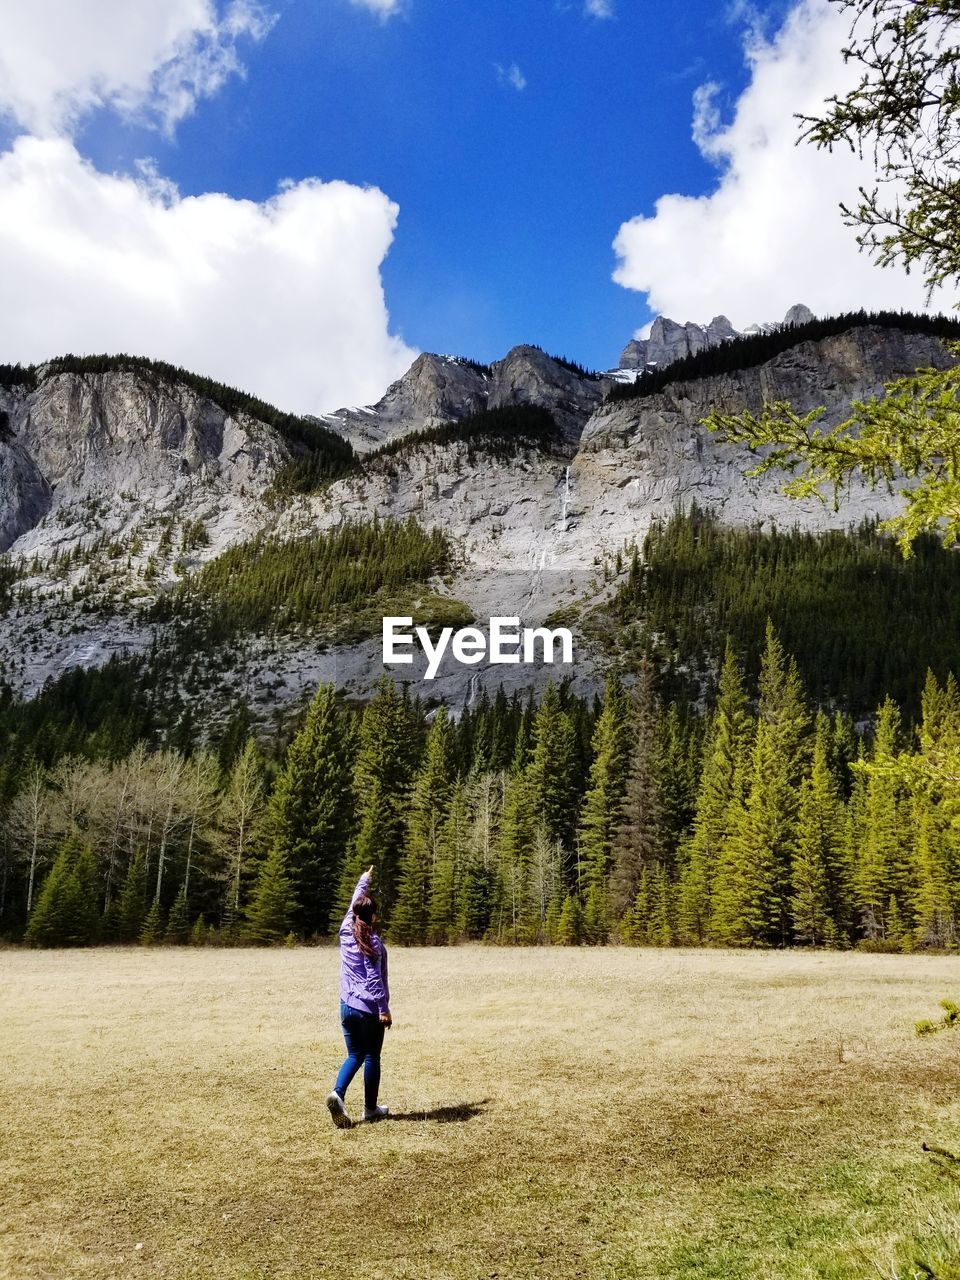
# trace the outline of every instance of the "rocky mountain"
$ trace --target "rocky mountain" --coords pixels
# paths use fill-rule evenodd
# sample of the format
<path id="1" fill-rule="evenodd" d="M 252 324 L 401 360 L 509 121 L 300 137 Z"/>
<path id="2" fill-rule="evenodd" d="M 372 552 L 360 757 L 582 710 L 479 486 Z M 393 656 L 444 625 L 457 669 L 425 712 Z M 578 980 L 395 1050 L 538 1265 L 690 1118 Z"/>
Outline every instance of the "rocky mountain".
<path id="1" fill-rule="evenodd" d="M 583 374 L 546 355 L 539 347 L 523 345 L 514 348 L 502 359 L 487 367 L 457 357 L 421 354 L 403 377 L 391 385 L 380 401 L 366 408 L 342 409 L 317 420 L 342 434 L 362 454 L 408 433 L 452 421 L 462 420 L 485 410 L 520 404 L 537 404 L 550 410 L 566 436 L 575 441 L 589 416 L 602 399 L 603 390 L 600 379 Z"/>
<path id="2" fill-rule="evenodd" d="M 486 367 L 455 357 L 425 353 L 418 357 L 404 376 L 389 387 L 379 402 L 372 406 L 359 408 L 342 408 L 317 420 L 346 437 L 358 452 L 372 450 L 397 435 L 469 416 L 486 408 L 491 392 L 491 373 Z"/>
<path id="3" fill-rule="evenodd" d="M 741 336 L 772 331 L 781 327 L 804 324 L 814 319 L 813 313 L 804 304 L 796 304 L 788 310 L 781 325 L 769 324 L 755 324 L 742 331 L 737 331 L 726 316 L 718 315 L 705 326 L 690 322 L 680 324 L 663 316 L 657 317 L 652 326 L 649 339 L 632 339 L 623 350 L 619 363 L 620 370 L 643 370 L 647 368 L 665 366 L 685 357 Z"/>
<path id="4" fill-rule="evenodd" d="M 367 411 L 344 410 L 325 419 L 364 452 L 413 432 L 506 406 L 530 404 L 549 408 L 561 430 L 552 444 L 485 450 L 483 443 L 455 437 L 412 444 L 356 463 L 316 492 L 290 493 L 271 488 L 294 452 L 284 432 L 244 411 L 231 412 L 193 387 L 130 369 L 90 373 L 38 369 L 32 382 L 0 386 L 0 537 L 22 576 L 0 627 L 0 664 L 14 690 L 27 695 L 70 666 L 102 664 L 114 652 L 142 652 L 163 638 L 163 626 L 147 618 L 144 607 L 227 549 L 258 535 L 292 538 L 378 517 L 409 517 L 444 530 L 461 548 L 459 569 L 436 589 L 458 600 L 478 618 L 507 613 L 537 624 L 559 607 L 596 598 L 603 589 L 599 566 L 643 538 L 652 521 L 692 502 L 715 509 L 725 521 L 840 528 L 892 511 L 897 499 L 855 486 L 838 512 L 829 504 L 791 502 L 773 478 L 743 479 L 751 456 L 715 442 L 699 423 L 711 408 L 758 410 L 766 399 L 788 399 L 801 411 L 825 404 L 829 423 L 841 420 L 853 399 L 877 394 L 884 382 L 924 365 L 945 366 L 951 358 L 936 336 L 903 329 L 860 326 L 832 336 L 798 343 L 754 366 L 669 384 L 653 394 L 622 400 L 603 399 L 612 382 L 586 375 L 530 346 L 516 348 L 488 369 L 448 357 L 425 355 Z M 235 652 L 197 655 L 210 673 L 211 697 L 247 696 L 265 712 L 291 704 L 323 678 L 361 695 L 379 672 L 379 638 L 332 647 L 293 633 L 248 636 Z M 455 702 L 474 697 L 479 686 L 528 679 L 513 668 L 448 671 L 429 691 Z M 593 670 L 588 660 L 577 665 L 577 679 L 589 690 Z"/>

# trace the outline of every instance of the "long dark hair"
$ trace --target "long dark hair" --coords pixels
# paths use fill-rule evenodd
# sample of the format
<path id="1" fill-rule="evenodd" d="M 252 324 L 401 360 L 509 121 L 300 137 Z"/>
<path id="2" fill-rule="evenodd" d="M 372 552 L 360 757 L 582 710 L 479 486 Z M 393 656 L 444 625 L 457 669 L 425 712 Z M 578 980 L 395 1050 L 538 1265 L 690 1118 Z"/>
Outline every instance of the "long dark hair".
<path id="1" fill-rule="evenodd" d="M 353 936 L 361 952 L 370 959 L 377 959 L 377 954 L 374 947 L 374 935 L 373 920 L 378 911 L 377 901 L 368 894 L 361 894 L 354 903 Z"/>

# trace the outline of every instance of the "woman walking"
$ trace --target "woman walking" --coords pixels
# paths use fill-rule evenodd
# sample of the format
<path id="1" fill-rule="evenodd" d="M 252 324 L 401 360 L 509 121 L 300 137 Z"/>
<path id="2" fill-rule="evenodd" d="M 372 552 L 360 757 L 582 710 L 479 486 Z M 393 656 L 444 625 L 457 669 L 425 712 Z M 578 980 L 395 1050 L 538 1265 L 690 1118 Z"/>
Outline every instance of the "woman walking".
<path id="1" fill-rule="evenodd" d="M 326 1100 L 335 1126 L 349 1129 L 353 1123 L 346 1110 L 344 1101 L 347 1088 L 362 1065 L 364 1069 L 364 1121 L 376 1121 L 388 1116 L 388 1108 L 377 1105 L 380 1076 L 380 1057 L 385 1030 L 392 1025 L 389 1003 L 387 949 L 374 928 L 378 919 L 377 903 L 369 892 L 374 870 L 372 865 L 360 878 L 339 931 L 341 962 L 340 1013 L 347 1053 L 333 1089 Z"/>

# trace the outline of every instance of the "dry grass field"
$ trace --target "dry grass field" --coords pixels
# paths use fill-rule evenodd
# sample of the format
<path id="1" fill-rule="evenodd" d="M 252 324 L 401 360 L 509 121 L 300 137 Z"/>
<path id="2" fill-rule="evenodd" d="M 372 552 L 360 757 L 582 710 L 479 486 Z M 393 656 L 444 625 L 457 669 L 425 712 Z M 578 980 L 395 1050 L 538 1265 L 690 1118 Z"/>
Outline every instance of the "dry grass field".
<path id="1" fill-rule="evenodd" d="M 335 1131 L 323 1104 L 343 1052 L 337 1017 L 337 956 L 333 950 L 0 952 L 0 1276 L 7 1280 L 164 1276 L 173 1280 L 372 1280 L 748 1278 L 960 1276 L 960 1184 L 956 1169 L 923 1153 L 922 1142 L 960 1148 L 960 1032 L 915 1039 L 914 1020 L 936 1015 L 939 998 L 960 996 L 960 962 L 936 957 L 603 950 L 392 950 L 395 1026 L 386 1036 L 382 1098 L 394 1111 L 389 1122 Z M 358 1113 L 363 1097 L 357 1080 L 347 1100 Z"/>

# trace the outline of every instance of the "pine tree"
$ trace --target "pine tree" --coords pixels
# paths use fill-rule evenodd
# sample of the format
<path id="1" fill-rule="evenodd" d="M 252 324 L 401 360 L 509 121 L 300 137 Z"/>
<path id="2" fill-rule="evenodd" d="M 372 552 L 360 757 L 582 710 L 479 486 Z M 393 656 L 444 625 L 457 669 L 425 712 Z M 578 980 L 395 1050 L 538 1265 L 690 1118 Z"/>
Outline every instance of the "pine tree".
<path id="1" fill-rule="evenodd" d="M 914 797 L 914 826 L 915 888 L 912 905 L 916 921 L 915 934 L 916 944 L 921 947 L 946 948 L 955 946 L 958 939 L 956 904 L 958 882 L 956 871 L 956 834 L 940 818 L 937 807 L 926 796 L 918 795 Z"/>
<path id="2" fill-rule="evenodd" d="M 681 877 L 680 902 L 680 922 L 683 939 L 694 944 L 702 943 L 708 937 L 714 874 L 719 853 L 730 828 L 733 806 L 744 799 L 752 725 L 748 711 L 741 670 L 732 646 L 728 641 L 719 687 L 719 692 L 710 732 L 705 742 L 702 771 L 696 801 L 694 828 L 686 850 Z"/>
<path id="3" fill-rule="evenodd" d="M 177 945 L 183 945 L 188 941 L 190 929 L 185 885 L 181 885 L 169 914 L 165 935 L 165 941 Z"/>
<path id="4" fill-rule="evenodd" d="M 558 920 L 556 938 L 557 945 L 567 946 L 578 945 L 581 941 L 582 917 L 580 905 L 576 895 L 568 894 L 564 899 Z"/>
<path id="5" fill-rule="evenodd" d="M 466 906 L 462 892 L 463 871 L 470 824 L 470 817 L 465 783 L 460 782 L 454 787 L 448 812 L 440 831 L 435 865 L 431 882 L 429 912 L 429 941 L 436 945 L 451 943 L 463 935 L 466 929 Z"/>
<path id="6" fill-rule="evenodd" d="M 912 798 L 913 862 L 910 877 L 910 904 L 914 921 L 914 941 L 918 947 L 944 948 L 954 946 L 958 939 L 958 908 L 960 904 L 960 868 L 956 827 L 950 816 L 956 809 L 955 803 L 946 800 L 942 783 L 934 789 L 914 785 Z M 960 741 L 960 698 L 952 673 L 942 689 L 932 674 L 928 672 L 921 705 L 920 750 L 934 777 L 944 770 L 941 760 L 956 758 Z"/>
<path id="7" fill-rule="evenodd" d="M 416 752 L 410 749 L 414 729 L 412 710 L 389 677 L 382 676 L 363 714 L 359 732 L 353 770 L 352 787 L 356 834 L 347 853 L 331 920 L 335 928 L 347 909 L 359 872 L 366 866 L 375 865 L 377 896 L 384 919 L 388 919 L 395 901 L 400 858 L 405 833 L 404 818 L 411 773 L 416 763 Z"/>
<path id="8" fill-rule="evenodd" d="M 539 928 L 539 912 L 532 893 L 531 873 L 538 822 L 533 792 L 526 769 L 515 769 L 505 782 L 501 818 L 497 835 L 497 859 L 501 891 L 498 930 L 500 940 L 527 944 L 534 940 Z"/>
<path id="9" fill-rule="evenodd" d="M 332 684 L 319 685 L 303 724 L 288 748 L 283 768 L 266 809 L 263 824 L 264 838 L 282 850 L 295 891 L 297 906 L 293 914 L 293 924 L 304 935 L 327 932 L 348 841 L 351 812 L 349 789 L 350 762 L 347 737 Z"/>
<path id="10" fill-rule="evenodd" d="M 455 779 L 456 764 L 454 735 L 445 707 L 441 706 L 436 713 L 428 734 L 423 763 L 414 782 L 407 813 L 406 834 L 400 866 L 397 898 L 390 929 L 391 937 L 404 944 L 426 942 L 429 930 L 432 880 L 440 848 L 440 837 L 449 807 Z"/>
<path id="11" fill-rule="evenodd" d="M 695 813 L 699 777 L 701 744 L 696 725 L 691 726 L 683 716 L 679 707 L 675 703 L 658 720 L 657 749 L 657 771 L 661 803 L 664 844 L 669 852 L 675 851 L 687 836 Z"/>
<path id="12" fill-rule="evenodd" d="M 654 946 L 671 946 L 675 939 L 675 888 L 666 867 L 661 863 L 655 869 L 650 893 L 651 901 L 649 912 L 649 940 Z"/>
<path id="13" fill-rule="evenodd" d="M 606 682 L 603 708 L 596 721 L 593 737 L 593 757 L 578 830 L 578 847 L 582 881 L 587 893 L 588 933 L 597 933 L 596 941 L 604 941 L 607 931 L 607 884 L 613 861 L 613 844 L 620 817 L 630 743 L 626 699 L 619 678 L 612 676 Z"/>
<path id="14" fill-rule="evenodd" d="M 650 885 L 651 873 L 645 866 L 641 873 L 634 900 L 621 920 L 620 929 L 622 940 L 629 945 L 640 946 L 649 944 L 651 931 L 651 898 Z"/>
<path id="15" fill-rule="evenodd" d="M 469 807 L 471 815 L 460 896 L 464 932 L 467 939 L 478 939 L 487 935 L 494 919 L 499 887 L 496 870 L 497 836 L 502 804 L 503 775 L 486 773 L 469 779 Z"/>
<path id="16" fill-rule="evenodd" d="M 142 849 L 138 849 L 130 863 L 119 900 L 119 925 L 118 934 L 120 941 L 127 943 L 138 941 L 146 913 L 146 868 L 145 855 Z"/>
<path id="17" fill-rule="evenodd" d="M 870 769 L 864 791 L 862 806 L 862 826 L 859 832 L 859 847 L 855 850 L 854 889 L 864 937 L 868 939 L 885 938 L 888 934 L 886 917 L 891 898 L 896 899 L 897 871 L 905 841 L 900 784 L 892 765 L 899 751 L 900 739 L 900 716 L 898 708 L 889 698 L 879 708 Z"/>
<path id="18" fill-rule="evenodd" d="M 162 911 L 158 900 L 154 897 L 144 917 L 138 940 L 141 945 L 146 946 L 156 945 L 162 940 L 164 931 Z"/>
<path id="19" fill-rule="evenodd" d="M 770 945 L 781 941 L 783 921 L 781 917 L 780 868 L 785 857 L 784 842 L 792 834 L 786 824 L 786 806 L 784 802 L 784 762 L 772 727 L 762 720 L 758 723 L 752 756 L 749 791 L 745 801 L 735 801 L 730 817 L 730 830 L 721 848 L 715 872 L 712 898 L 711 936 L 714 941 L 727 946 Z"/>
<path id="20" fill-rule="evenodd" d="M 577 782 L 575 766 L 576 734 L 569 714 L 562 708 L 558 691 L 551 681 L 547 686 L 533 720 L 531 753 L 526 772 L 534 809 L 551 842 L 559 842 L 565 850 L 571 849 L 577 804 Z"/>
<path id="21" fill-rule="evenodd" d="M 646 658 L 642 664 L 632 698 L 630 727 L 631 738 L 626 790 L 622 806 L 622 820 L 613 833 L 612 844 L 613 866 L 610 882 L 611 905 L 614 919 L 621 918 L 635 898 L 641 875 L 645 868 L 652 873 L 665 857 L 662 807 L 658 766 L 658 717 L 652 664 Z M 606 881 L 590 883 L 587 890 L 606 891 Z"/>
<path id="22" fill-rule="evenodd" d="M 796 847 L 792 871 L 793 894 L 791 908 L 797 941 L 814 945 L 834 945 L 842 938 L 848 913 L 849 887 L 843 855 L 844 815 L 830 763 L 832 728 L 826 716 L 821 712 L 817 719 L 811 773 L 801 784 Z"/>
<path id="23" fill-rule="evenodd" d="M 246 909 L 242 940 L 253 945 L 273 945 L 283 942 L 289 930 L 290 919 L 294 908 L 294 900 L 291 882 L 286 870 L 284 852 L 275 845 L 260 866 L 250 901 Z"/>
<path id="24" fill-rule="evenodd" d="M 30 916 L 25 936 L 26 945 L 37 947 L 66 947 L 91 945 L 96 939 L 99 920 L 98 905 L 99 890 L 96 868 L 91 851 L 76 837 L 70 837 L 64 842 L 39 892 Z"/>
<path id="25" fill-rule="evenodd" d="M 793 886 L 792 911 L 795 935 L 798 941 L 816 946 L 829 945 L 835 940 L 835 928 L 830 911 L 825 844 L 830 837 L 823 825 L 813 782 L 805 778 L 801 784 L 799 826 L 792 874 Z"/>

